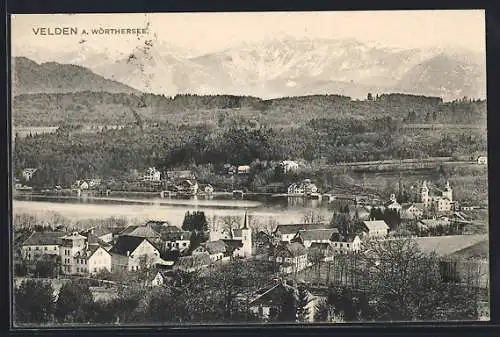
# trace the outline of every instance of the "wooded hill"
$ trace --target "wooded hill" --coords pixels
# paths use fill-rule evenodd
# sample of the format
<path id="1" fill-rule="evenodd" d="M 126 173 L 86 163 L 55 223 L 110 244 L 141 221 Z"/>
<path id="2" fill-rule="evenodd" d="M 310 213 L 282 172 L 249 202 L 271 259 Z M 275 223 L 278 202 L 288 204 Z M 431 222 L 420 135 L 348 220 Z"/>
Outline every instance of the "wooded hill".
<path id="1" fill-rule="evenodd" d="M 367 100 L 353 100 L 349 97 L 336 95 L 320 95 L 284 98 L 265 100 L 256 97 L 221 95 L 214 96 L 178 95 L 172 98 L 161 95 L 98 92 L 85 91 L 70 93 L 52 93 L 22 94 L 13 98 L 12 107 L 13 125 L 18 126 L 56 126 L 74 124 L 114 125 L 119 124 L 142 123 L 146 124 L 166 122 L 177 124 L 185 123 L 196 124 L 201 121 L 223 126 L 228 119 L 245 123 L 251 121 L 261 124 L 282 127 L 294 126 L 315 118 L 353 118 L 365 120 L 376 117 L 388 117 L 407 123 L 446 123 L 480 125 L 486 125 L 486 101 L 465 98 L 459 101 L 443 102 L 441 98 L 400 94 L 369 94 Z"/>

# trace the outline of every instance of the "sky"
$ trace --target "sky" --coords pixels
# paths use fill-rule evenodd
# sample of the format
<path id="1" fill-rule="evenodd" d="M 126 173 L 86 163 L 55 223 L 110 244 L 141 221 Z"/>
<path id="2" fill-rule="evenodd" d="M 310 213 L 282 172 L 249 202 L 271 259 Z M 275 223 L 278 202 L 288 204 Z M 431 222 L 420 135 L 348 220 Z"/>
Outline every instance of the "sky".
<path id="1" fill-rule="evenodd" d="M 57 27 L 76 27 L 80 35 L 84 28 L 90 33 L 84 37 L 87 44 L 96 50 L 128 52 L 143 39 L 150 38 L 159 40 L 176 48 L 187 50 L 192 54 L 203 54 L 223 50 L 242 43 L 251 43 L 276 39 L 290 38 L 303 39 L 355 39 L 361 42 L 378 44 L 389 47 L 412 48 L 445 47 L 462 48 L 481 53 L 485 53 L 485 16 L 483 10 L 433 10 L 429 11 L 315 12 L 205 13 L 97 14 L 59 14 L 13 15 L 11 19 L 12 34 L 11 39 L 13 55 L 22 55 L 35 50 L 52 52 L 78 50 L 82 35 L 72 36 L 41 36 L 34 33 L 38 28 L 45 27 L 53 30 Z M 149 37 L 132 35 L 92 35 L 89 30 L 102 28 L 148 28 Z"/>

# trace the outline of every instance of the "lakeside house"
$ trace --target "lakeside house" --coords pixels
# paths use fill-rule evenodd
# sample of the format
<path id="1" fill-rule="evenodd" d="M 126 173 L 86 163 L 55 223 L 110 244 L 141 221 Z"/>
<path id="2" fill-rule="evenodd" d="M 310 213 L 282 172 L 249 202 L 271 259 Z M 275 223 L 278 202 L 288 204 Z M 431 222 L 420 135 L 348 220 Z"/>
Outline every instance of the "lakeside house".
<path id="1" fill-rule="evenodd" d="M 24 168 L 22 172 L 22 176 L 24 180 L 25 181 L 27 182 L 31 180 L 32 179 L 34 174 L 38 169 L 34 168 Z"/>
<path id="2" fill-rule="evenodd" d="M 297 162 L 289 160 L 284 160 L 280 162 L 280 166 L 282 167 L 284 173 L 294 172 L 298 170 L 299 166 L 299 165 Z"/>
<path id="3" fill-rule="evenodd" d="M 287 193 L 291 195 L 303 194 L 308 195 L 318 193 L 318 189 L 316 185 L 312 183 L 310 179 L 306 179 L 300 183 L 292 183 L 292 184 L 288 186 Z"/>
<path id="4" fill-rule="evenodd" d="M 149 167 L 146 171 L 142 177 L 142 180 L 145 181 L 154 181 L 159 182 L 161 179 L 161 172 L 159 171 L 154 167 Z"/>
<path id="5" fill-rule="evenodd" d="M 477 161 L 477 164 L 482 165 L 486 165 L 488 164 L 488 160 L 487 156 L 479 156 L 476 161 Z"/>
<path id="6" fill-rule="evenodd" d="M 247 175 L 249 174 L 251 169 L 249 165 L 240 165 L 242 166 L 238 166 L 237 171 L 238 175 Z"/>

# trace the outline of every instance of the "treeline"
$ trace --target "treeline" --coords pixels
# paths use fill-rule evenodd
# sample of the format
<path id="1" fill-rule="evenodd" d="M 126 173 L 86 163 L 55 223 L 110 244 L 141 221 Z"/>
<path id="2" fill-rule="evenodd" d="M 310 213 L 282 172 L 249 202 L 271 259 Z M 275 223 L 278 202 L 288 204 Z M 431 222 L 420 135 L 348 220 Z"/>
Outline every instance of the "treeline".
<path id="1" fill-rule="evenodd" d="M 78 179 L 97 177 L 106 178 L 122 176 L 133 169 L 145 169 L 151 166 L 161 169 L 189 168 L 211 164 L 215 175 L 224 163 L 236 165 L 247 165 L 254 162 L 279 161 L 287 158 L 302 159 L 309 162 L 321 159 L 331 164 L 347 162 L 468 155 L 480 151 L 486 151 L 486 135 L 464 131 L 460 133 L 442 133 L 437 136 L 429 132 L 410 138 L 399 128 L 400 122 L 389 117 L 361 120 L 352 118 L 311 120 L 306 125 L 285 129 L 262 126 L 251 126 L 222 128 L 211 125 L 178 125 L 164 123 L 152 128 L 142 129 L 134 125 L 120 129 L 102 130 L 91 134 L 63 128 L 52 134 L 37 135 L 15 140 L 13 151 L 13 162 L 16 176 L 20 177 L 20 171 L 27 167 L 39 168 L 32 180 L 32 184 L 62 185 L 68 186 Z"/>
<path id="2" fill-rule="evenodd" d="M 77 124 L 124 124 L 137 121 L 136 113 L 146 123 L 164 122 L 168 121 L 175 124 L 191 122 L 201 117 L 215 119 L 235 111 L 261 123 L 271 123 L 284 126 L 314 118 L 329 118 L 341 116 L 352 116 L 377 117 L 386 116 L 414 123 L 446 122 L 455 123 L 484 123 L 486 119 L 486 101 L 465 99 L 452 102 L 442 102 L 441 98 L 398 94 L 383 94 L 370 100 L 358 101 L 345 96 L 335 95 L 317 95 L 264 100 L 255 97 L 223 95 L 204 96 L 194 95 L 178 95 L 174 97 L 166 97 L 162 95 L 145 94 L 141 95 L 86 91 L 88 92 L 50 94 L 24 94 L 14 97 L 12 104 L 13 108 L 13 120 L 15 125 L 42 126 L 57 126 L 64 123 Z"/>

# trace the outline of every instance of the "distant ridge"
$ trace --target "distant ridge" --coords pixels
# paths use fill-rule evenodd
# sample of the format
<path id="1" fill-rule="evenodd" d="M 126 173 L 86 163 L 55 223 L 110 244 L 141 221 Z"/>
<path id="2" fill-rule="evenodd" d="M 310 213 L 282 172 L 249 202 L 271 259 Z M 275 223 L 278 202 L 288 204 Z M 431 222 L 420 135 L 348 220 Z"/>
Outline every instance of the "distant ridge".
<path id="1" fill-rule="evenodd" d="M 107 79 L 82 66 L 52 62 L 48 62 L 39 64 L 25 57 L 15 57 L 12 61 L 12 78 L 13 82 L 12 91 L 14 95 L 26 94 L 49 93 L 70 93 L 87 91 L 117 93 L 140 94 L 140 91 L 119 82 Z"/>

